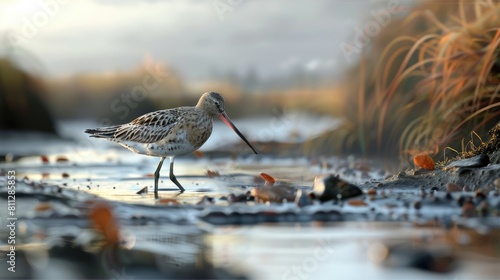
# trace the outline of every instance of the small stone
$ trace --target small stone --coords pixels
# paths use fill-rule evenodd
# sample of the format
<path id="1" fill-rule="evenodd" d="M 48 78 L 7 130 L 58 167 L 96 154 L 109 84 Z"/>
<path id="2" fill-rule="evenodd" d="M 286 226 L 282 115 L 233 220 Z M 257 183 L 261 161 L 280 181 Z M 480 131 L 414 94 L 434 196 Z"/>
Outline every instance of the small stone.
<path id="1" fill-rule="evenodd" d="M 377 193 L 377 189 L 373 187 L 369 189 L 368 188 L 367 194 L 371 196 L 375 196 Z"/>
<path id="2" fill-rule="evenodd" d="M 302 190 L 298 190 L 295 199 L 295 204 L 300 207 L 308 206 L 313 204 L 311 199 L 308 194 L 304 191 Z"/>
<path id="3" fill-rule="evenodd" d="M 413 205 L 414 209 L 419 210 L 421 209 L 422 205 L 421 201 L 416 201 Z"/>
<path id="4" fill-rule="evenodd" d="M 482 201 L 484 201 L 486 199 L 486 195 L 482 189 L 478 190 L 475 193 L 476 202 L 479 203 Z"/>
<path id="5" fill-rule="evenodd" d="M 497 190 L 500 190 L 500 178 L 498 178 L 494 180 L 493 183 Z"/>
<path id="6" fill-rule="evenodd" d="M 63 156 L 60 156 L 56 158 L 56 162 L 69 162 L 69 159 Z"/>
<path id="7" fill-rule="evenodd" d="M 462 206 L 462 217 L 466 218 L 470 218 L 474 216 L 475 208 L 475 207 L 474 203 L 469 200 L 465 200 Z"/>
<path id="8" fill-rule="evenodd" d="M 458 185 L 453 183 L 448 183 L 447 186 L 447 191 L 451 193 L 452 192 L 460 192 L 464 189 Z"/>
<path id="9" fill-rule="evenodd" d="M 341 199 L 346 199 L 352 197 L 358 196 L 363 194 L 362 190 L 357 186 L 347 182 L 340 179 L 338 175 L 337 176 L 331 175 L 325 175 L 317 176 L 314 181 L 313 188 L 313 192 L 317 198 L 321 201 L 325 201 L 339 198 L 339 194 Z"/>
<path id="10" fill-rule="evenodd" d="M 67 173 L 62 173 L 62 177 L 65 178 L 69 178 L 69 174 Z"/>
<path id="11" fill-rule="evenodd" d="M 208 171 L 206 173 L 207 177 L 212 178 L 220 176 L 219 172 L 218 171 L 206 170 Z"/>
<path id="12" fill-rule="evenodd" d="M 206 196 L 203 196 L 196 204 L 196 205 L 200 205 L 213 204 L 214 203 L 214 199 L 211 197 L 204 195 Z"/>
<path id="13" fill-rule="evenodd" d="M 247 200 L 247 195 L 243 194 L 238 194 L 240 195 L 236 196 L 238 202 L 246 202 Z"/>
<path id="14" fill-rule="evenodd" d="M 149 193 L 148 192 L 148 187 L 146 186 L 147 187 L 143 187 L 142 189 L 137 192 L 135 193 L 139 195 L 140 195 Z"/>
<path id="15" fill-rule="evenodd" d="M 485 154 L 480 155 L 469 158 L 464 159 L 455 161 L 447 165 L 444 169 L 447 170 L 457 168 L 475 168 L 487 166 L 490 162 L 489 156 Z"/>
<path id="16" fill-rule="evenodd" d="M 228 203 L 235 203 L 237 202 L 237 198 L 235 194 L 232 193 L 228 195 L 227 199 Z"/>
<path id="17" fill-rule="evenodd" d="M 450 192 L 447 192 L 445 196 L 445 199 L 448 200 L 452 200 L 453 198 Z"/>
<path id="18" fill-rule="evenodd" d="M 227 199 L 228 203 L 232 204 L 234 203 L 245 202 L 245 204 L 248 198 L 247 195 L 243 194 L 240 194 L 236 195 L 232 193 L 227 197 Z"/>
<path id="19" fill-rule="evenodd" d="M 257 201 L 270 202 L 277 202 L 281 203 L 284 200 L 290 201 L 294 201 L 296 196 L 297 192 L 296 188 L 286 185 L 281 185 L 277 186 L 270 186 L 258 187 L 251 189 L 251 193 Z"/>
<path id="20" fill-rule="evenodd" d="M 489 205 L 487 201 L 485 200 L 480 202 L 477 209 L 478 209 L 478 211 L 482 217 L 487 217 L 489 213 Z"/>
<path id="21" fill-rule="evenodd" d="M 457 201 L 459 206 L 462 207 L 466 201 L 472 201 L 472 197 L 468 196 L 460 196 Z"/>

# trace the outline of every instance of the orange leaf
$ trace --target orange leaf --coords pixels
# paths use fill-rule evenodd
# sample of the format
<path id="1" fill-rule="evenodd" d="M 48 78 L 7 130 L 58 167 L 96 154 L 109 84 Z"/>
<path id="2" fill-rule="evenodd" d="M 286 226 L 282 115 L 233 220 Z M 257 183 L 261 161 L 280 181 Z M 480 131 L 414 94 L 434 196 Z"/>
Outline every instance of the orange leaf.
<path id="1" fill-rule="evenodd" d="M 276 180 L 271 176 L 265 173 L 261 172 L 260 175 L 265 181 L 270 183 L 273 184 L 274 184 Z"/>
<path id="2" fill-rule="evenodd" d="M 203 152 L 202 152 L 198 150 L 197 150 L 193 152 L 194 155 L 199 158 L 203 158 L 204 156 Z"/>
<path id="3" fill-rule="evenodd" d="M 89 218 L 93 224 L 94 228 L 102 232 L 108 244 L 117 244 L 119 241 L 119 232 L 118 225 L 116 221 L 110 206 L 105 203 L 96 203 L 91 207 L 90 211 Z"/>
<path id="4" fill-rule="evenodd" d="M 169 198 L 162 198 L 164 199 L 160 199 L 157 203 L 157 204 L 174 205 L 180 205 L 180 204 L 177 200 Z"/>
<path id="5" fill-rule="evenodd" d="M 68 162 L 69 160 L 69 159 L 63 156 L 59 156 L 61 157 L 57 157 L 56 162 Z"/>
<path id="6" fill-rule="evenodd" d="M 351 206 L 367 206 L 367 203 L 361 200 L 357 199 L 355 200 L 349 200 L 347 203 Z"/>
<path id="7" fill-rule="evenodd" d="M 215 171 L 207 170 L 206 175 L 211 178 L 220 176 L 220 175 L 218 171 Z"/>
<path id="8" fill-rule="evenodd" d="M 41 157 L 42 163 L 47 164 L 45 163 L 49 163 L 49 159 L 48 156 L 44 155 L 41 155 Z"/>
<path id="9" fill-rule="evenodd" d="M 414 164 L 418 167 L 428 170 L 433 170 L 435 169 L 435 165 L 434 161 L 430 156 L 423 154 L 419 154 L 414 157 Z"/>

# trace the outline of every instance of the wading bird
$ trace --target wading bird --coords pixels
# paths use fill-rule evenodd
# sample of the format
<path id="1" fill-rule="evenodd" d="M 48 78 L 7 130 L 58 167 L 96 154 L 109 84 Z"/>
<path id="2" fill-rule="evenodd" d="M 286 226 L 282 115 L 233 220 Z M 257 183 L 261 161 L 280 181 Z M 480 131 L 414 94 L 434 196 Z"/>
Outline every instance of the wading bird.
<path id="1" fill-rule="evenodd" d="M 207 92 L 202 95 L 195 107 L 183 107 L 161 110 L 145 114 L 126 124 L 84 130 L 93 137 L 100 138 L 115 142 L 136 153 L 161 158 L 158 166 L 154 174 L 155 192 L 155 197 L 158 198 L 158 182 L 162 165 L 166 157 L 170 157 L 170 179 L 183 193 L 185 190 L 175 177 L 173 170 L 175 157 L 190 154 L 203 145 L 211 135 L 213 118 L 217 116 L 227 125 L 257 154 L 257 152 L 231 121 L 224 110 L 224 100 L 221 94 L 214 92 Z"/>

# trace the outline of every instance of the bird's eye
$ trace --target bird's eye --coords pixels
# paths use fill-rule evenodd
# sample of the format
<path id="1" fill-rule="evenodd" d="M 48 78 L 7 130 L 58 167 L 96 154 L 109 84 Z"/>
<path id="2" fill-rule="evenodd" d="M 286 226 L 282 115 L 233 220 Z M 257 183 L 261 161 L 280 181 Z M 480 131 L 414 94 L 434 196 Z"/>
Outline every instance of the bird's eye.
<path id="1" fill-rule="evenodd" d="M 224 110 L 221 108 L 221 104 L 217 101 L 216 100 L 215 104 L 218 110 L 222 112 Z"/>

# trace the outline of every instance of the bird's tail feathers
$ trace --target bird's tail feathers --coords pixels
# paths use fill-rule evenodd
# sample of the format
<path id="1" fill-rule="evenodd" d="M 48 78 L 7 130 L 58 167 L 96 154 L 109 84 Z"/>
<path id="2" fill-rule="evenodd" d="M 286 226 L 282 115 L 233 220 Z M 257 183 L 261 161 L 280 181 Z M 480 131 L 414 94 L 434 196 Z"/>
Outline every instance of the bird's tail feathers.
<path id="1" fill-rule="evenodd" d="M 120 126 L 112 126 L 108 127 L 104 127 L 91 129 L 87 129 L 86 128 L 85 133 L 91 134 L 90 137 L 101 138 L 113 138 L 117 130 Z"/>

